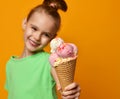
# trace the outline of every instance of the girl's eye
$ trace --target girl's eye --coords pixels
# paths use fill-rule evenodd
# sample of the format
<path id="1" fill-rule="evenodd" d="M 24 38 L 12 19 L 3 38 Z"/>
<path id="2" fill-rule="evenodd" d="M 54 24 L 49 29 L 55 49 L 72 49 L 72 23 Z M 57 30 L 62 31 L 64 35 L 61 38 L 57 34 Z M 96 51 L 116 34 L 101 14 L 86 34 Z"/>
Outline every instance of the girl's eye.
<path id="1" fill-rule="evenodd" d="M 33 31 L 37 31 L 37 28 L 33 27 L 31 27 Z"/>
<path id="2" fill-rule="evenodd" d="M 49 38 L 50 38 L 50 34 L 48 33 L 44 33 L 44 36 L 48 37 Z"/>

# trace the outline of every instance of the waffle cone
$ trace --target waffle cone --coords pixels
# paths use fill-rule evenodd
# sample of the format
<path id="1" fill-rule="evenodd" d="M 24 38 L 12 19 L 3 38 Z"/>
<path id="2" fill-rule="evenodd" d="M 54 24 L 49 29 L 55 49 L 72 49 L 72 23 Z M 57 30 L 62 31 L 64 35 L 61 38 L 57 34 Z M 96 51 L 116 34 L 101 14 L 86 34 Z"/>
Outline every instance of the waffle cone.
<path id="1" fill-rule="evenodd" d="M 65 87 L 73 82 L 74 78 L 75 69 L 76 65 L 76 59 L 72 60 L 69 61 L 65 62 L 64 62 L 56 66 L 55 69 L 59 80 L 63 91 Z"/>

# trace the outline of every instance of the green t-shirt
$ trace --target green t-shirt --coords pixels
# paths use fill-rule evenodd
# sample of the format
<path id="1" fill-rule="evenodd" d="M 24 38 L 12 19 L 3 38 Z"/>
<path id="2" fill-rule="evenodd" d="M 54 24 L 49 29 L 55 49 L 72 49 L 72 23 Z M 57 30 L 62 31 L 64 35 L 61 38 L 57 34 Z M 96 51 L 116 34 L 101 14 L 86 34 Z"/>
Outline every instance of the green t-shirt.
<path id="1" fill-rule="evenodd" d="M 50 65 L 48 60 L 49 54 L 43 51 L 36 54 L 20 59 L 16 59 L 16 56 L 12 56 L 8 62 L 7 61 L 6 68 L 6 74 L 7 78 L 5 88 L 8 92 L 8 99 L 57 99 L 55 87 L 55 82 L 52 77 L 50 73 Z"/>

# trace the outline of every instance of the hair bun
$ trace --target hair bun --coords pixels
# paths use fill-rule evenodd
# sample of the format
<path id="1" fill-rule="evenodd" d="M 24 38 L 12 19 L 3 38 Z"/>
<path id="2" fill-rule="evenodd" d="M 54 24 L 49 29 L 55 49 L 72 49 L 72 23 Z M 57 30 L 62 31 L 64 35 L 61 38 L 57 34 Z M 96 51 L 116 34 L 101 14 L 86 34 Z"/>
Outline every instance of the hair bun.
<path id="1" fill-rule="evenodd" d="M 65 12 L 66 10 L 67 12 L 67 5 L 65 1 L 63 0 L 44 0 L 43 3 L 45 5 L 53 8 L 57 11 L 59 9 L 60 9 Z"/>

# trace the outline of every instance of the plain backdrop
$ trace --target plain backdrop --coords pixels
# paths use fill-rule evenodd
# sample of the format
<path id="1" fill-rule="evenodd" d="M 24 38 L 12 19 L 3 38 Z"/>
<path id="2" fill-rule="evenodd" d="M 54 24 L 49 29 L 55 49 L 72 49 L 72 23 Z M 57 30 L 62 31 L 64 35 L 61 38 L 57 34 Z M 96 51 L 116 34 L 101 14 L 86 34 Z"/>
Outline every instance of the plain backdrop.
<path id="1" fill-rule="evenodd" d="M 118 0 L 66 0 L 66 1 L 68 5 L 68 11 L 65 13 L 61 11 L 60 12 L 62 18 L 62 22 L 60 32 L 59 30 L 58 36 L 62 37 L 66 42 L 70 42 L 75 43 L 78 47 L 79 51 L 76 69 L 75 76 L 75 82 L 79 83 L 81 87 L 82 90 L 80 99 L 120 99 L 120 5 L 120 1 Z M 40 4 L 43 0 L 2 0 L 0 3 L 0 99 L 7 99 L 7 93 L 4 89 L 5 77 L 5 66 L 6 62 L 12 54 L 13 55 L 18 55 L 22 52 L 23 46 L 23 34 L 21 26 L 22 22 L 22 21 L 26 16 L 31 8 L 32 8 L 36 5 Z M 49 52 L 50 49 L 48 44 L 45 50 Z"/>

